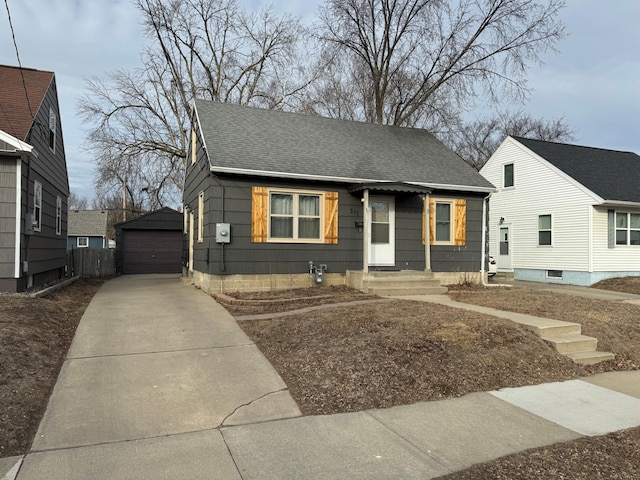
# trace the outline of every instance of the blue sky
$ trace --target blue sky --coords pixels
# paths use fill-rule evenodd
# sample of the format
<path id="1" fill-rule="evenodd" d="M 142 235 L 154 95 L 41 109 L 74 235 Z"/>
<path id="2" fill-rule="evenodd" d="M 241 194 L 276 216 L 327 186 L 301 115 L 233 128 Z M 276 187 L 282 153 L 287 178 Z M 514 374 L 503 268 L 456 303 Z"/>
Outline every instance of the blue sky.
<path id="1" fill-rule="evenodd" d="M 557 45 L 559 53 L 550 53 L 544 57 L 545 65 L 532 67 L 529 74 L 529 85 L 535 90 L 530 100 L 522 109 L 536 117 L 552 118 L 563 117 L 576 131 L 575 143 L 596 147 L 640 152 L 640 89 L 637 85 L 640 77 L 640 29 L 636 26 L 640 15 L 640 3 L 636 0 L 568 0 L 562 15 L 569 36 Z M 100 77 L 117 69 L 132 69 L 138 66 L 144 39 L 138 13 L 129 0 L 8 0 L 22 65 L 56 72 L 66 153 L 72 192 L 91 198 L 93 194 L 93 159 L 83 148 L 86 129 L 76 114 L 78 100 L 85 92 L 86 78 Z M 257 0 L 241 0 L 242 4 L 253 10 L 272 3 L 280 10 L 310 20 L 321 1 L 317 0 L 283 0 L 276 2 Z M 3 7 L 0 11 L 0 64 L 18 65 L 9 29 L 6 11 Z"/>

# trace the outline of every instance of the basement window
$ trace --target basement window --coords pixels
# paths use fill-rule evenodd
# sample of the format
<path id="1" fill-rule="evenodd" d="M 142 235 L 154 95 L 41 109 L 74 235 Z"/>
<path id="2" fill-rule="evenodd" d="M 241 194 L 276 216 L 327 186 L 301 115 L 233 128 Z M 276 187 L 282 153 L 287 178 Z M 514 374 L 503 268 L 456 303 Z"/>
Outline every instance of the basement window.
<path id="1" fill-rule="evenodd" d="M 563 278 L 563 271 L 559 270 L 547 270 L 547 277 L 550 278 Z"/>

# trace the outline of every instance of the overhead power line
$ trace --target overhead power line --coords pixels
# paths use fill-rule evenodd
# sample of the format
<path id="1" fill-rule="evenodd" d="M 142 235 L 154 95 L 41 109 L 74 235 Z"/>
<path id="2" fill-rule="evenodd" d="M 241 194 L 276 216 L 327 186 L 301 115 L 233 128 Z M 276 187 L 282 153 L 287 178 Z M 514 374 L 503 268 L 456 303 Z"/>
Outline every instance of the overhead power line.
<path id="1" fill-rule="evenodd" d="M 11 32 L 16 55 L 20 73 L 21 73 L 22 82 L 29 111 L 32 121 L 34 117 L 29 98 L 29 96 L 23 71 L 19 54 L 19 52 L 12 20 L 8 3 L 8 0 L 5 0 L 5 5 L 8 17 L 9 24 Z"/>

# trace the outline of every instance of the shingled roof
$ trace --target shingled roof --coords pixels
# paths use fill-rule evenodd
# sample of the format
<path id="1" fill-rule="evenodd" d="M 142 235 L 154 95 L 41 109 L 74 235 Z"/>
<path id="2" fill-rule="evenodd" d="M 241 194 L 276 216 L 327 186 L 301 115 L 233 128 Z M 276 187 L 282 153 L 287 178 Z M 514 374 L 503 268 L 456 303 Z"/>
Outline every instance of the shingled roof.
<path id="1" fill-rule="evenodd" d="M 406 182 L 430 187 L 488 192 L 494 190 L 493 186 L 469 165 L 426 130 L 388 126 L 248 107 L 209 101 L 195 100 L 196 113 L 208 153 L 211 170 L 215 172 L 355 183 L 364 182 Z"/>
<path id="2" fill-rule="evenodd" d="M 512 137 L 517 141 L 577 181 L 585 187 L 606 201 L 640 202 L 640 156 L 632 152 L 619 151 L 535 140 L 519 137 Z"/>
<path id="3" fill-rule="evenodd" d="M 108 212 L 103 210 L 70 210 L 68 213 L 68 235 L 73 236 L 96 236 L 105 237 L 107 233 L 107 228 Z"/>
<path id="4" fill-rule="evenodd" d="M 54 77 L 54 72 L 0 65 L 0 129 L 20 140 L 26 140 L 34 118 Z"/>

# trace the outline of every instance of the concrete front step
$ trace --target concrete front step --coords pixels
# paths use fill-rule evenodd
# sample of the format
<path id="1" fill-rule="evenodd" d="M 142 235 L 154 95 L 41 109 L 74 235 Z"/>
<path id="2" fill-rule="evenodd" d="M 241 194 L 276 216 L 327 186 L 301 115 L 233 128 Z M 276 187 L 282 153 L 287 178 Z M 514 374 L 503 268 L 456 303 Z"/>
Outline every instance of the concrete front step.
<path id="1" fill-rule="evenodd" d="M 597 339 L 592 337 L 581 335 L 570 334 L 566 335 L 561 335 L 553 337 L 544 338 L 545 341 L 552 343 L 557 351 L 563 354 L 590 351 L 595 351 L 597 348 Z"/>
<path id="2" fill-rule="evenodd" d="M 577 323 L 567 322 L 558 321 L 559 323 L 551 325 L 542 325 L 538 327 L 536 331 L 541 338 L 546 339 L 556 337 L 563 335 L 581 335 L 581 325 Z"/>
<path id="3" fill-rule="evenodd" d="M 447 292 L 447 288 L 442 286 L 439 279 L 435 279 L 432 272 L 407 270 L 389 271 L 382 270 L 378 271 L 373 270 L 368 272 L 348 272 L 348 285 L 358 289 L 364 292 L 381 296 L 416 295 L 439 295 Z"/>
<path id="4" fill-rule="evenodd" d="M 615 355 L 609 352 L 590 351 L 588 352 L 578 352 L 568 353 L 564 355 L 569 357 L 576 363 L 584 365 L 591 365 L 599 363 L 605 361 L 614 359 Z"/>

